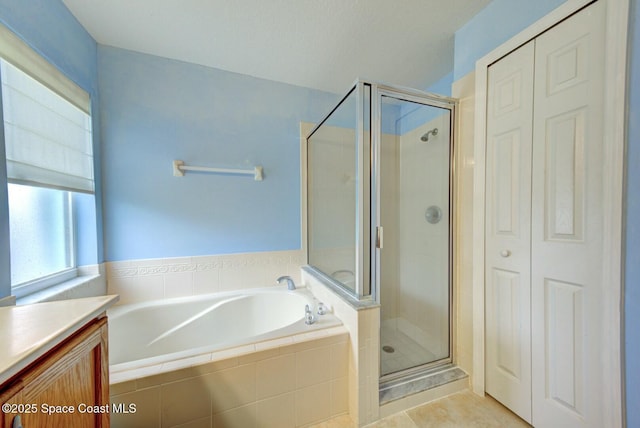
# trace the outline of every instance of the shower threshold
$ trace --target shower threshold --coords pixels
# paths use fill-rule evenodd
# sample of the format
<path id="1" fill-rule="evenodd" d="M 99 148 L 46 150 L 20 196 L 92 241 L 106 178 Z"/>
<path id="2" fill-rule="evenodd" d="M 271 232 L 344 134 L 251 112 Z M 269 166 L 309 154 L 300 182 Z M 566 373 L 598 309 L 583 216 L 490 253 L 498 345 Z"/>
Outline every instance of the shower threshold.
<path id="1" fill-rule="evenodd" d="M 404 398 L 410 395 L 425 391 L 462 379 L 467 378 L 468 374 L 458 367 L 452 364 L 448 364 L 420 373 L 418 373 L 410 376 L 381 383 L 379 387 L 379 404 L 383 405 L 396 400 Z"/>

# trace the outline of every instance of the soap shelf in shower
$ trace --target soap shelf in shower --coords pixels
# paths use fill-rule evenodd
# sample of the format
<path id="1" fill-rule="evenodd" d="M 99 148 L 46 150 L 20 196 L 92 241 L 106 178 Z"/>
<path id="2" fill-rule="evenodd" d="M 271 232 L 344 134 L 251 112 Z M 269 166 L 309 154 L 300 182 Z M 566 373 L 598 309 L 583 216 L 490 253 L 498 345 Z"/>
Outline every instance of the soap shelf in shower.
<path id="1" fill-rule="evenodd" d="M 192 166 L 185 165 L 183 160 L 174 160 L 172 164 L 173 166 L 173 175 L 179 177 L 184 176 L 185 171 L 208 172 L 212 173 L 229 174 L 253 176 L 255 181 L 263 181 L 263 166 L 256 166 L 252 169 L 241 169 L 219 168 L 212 167 Z"/>

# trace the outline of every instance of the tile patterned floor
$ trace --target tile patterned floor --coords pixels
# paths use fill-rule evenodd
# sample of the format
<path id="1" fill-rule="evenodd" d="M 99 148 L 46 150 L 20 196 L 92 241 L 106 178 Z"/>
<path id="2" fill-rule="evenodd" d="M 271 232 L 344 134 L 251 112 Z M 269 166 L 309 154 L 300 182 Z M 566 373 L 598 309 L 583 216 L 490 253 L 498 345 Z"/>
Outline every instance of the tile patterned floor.
<path id="1" fill-rule="evenodd" d="M 391 353 L 382 351 L 380 353 L 381 374 L 383 375 L 430 362 L 437 359 L 435 355 L 402 332 L 389 326 L 383 326 L 381 333 L 381 346 L 391 346 L 395 351 Z"/>
<path id="2" fill-rule="evenodd" d="M 365 427 L 368 428 L 438 428 L 473 427 L 500 428 L 505 427 L 509 428 L 530 427 L 529 425 L 507 409 L 490 396 L 480 397 L 469 391 L 464 391 L 390 416 Z M 314 426 L 313 428 L 354 428 L 355 426 L 348 416 L 343 416 Z"/>

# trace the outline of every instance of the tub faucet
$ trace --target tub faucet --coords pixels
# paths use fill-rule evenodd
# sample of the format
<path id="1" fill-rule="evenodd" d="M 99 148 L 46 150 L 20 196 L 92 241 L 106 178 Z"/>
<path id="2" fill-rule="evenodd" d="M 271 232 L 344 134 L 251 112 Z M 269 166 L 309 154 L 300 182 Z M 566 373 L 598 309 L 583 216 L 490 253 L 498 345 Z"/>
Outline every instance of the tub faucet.
<path id="1" fill-rule="evenodd" d="M 307 305 L 309 304 L 305 305 L 305 324 L 310 325 L 314 323 L 315 322 L 315 318 L 313 315 L 309 305 Z"/>
<path id="2" fill-rule="evenodd" d="M 295 290 L 296 288 L 295 284 L 293 280 L 290 276 L 281 276 L 275 281 L 279 284 L 283 283 L 282 282 L 282 281 L 286 281 L 287 283 L 288 290 Z"/>

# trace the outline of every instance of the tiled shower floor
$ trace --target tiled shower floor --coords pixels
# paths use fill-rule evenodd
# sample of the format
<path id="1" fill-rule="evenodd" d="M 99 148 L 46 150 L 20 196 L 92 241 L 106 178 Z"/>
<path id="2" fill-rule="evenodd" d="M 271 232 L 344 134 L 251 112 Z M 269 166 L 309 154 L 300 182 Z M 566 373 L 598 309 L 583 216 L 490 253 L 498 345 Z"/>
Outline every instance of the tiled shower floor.
<path id="1" fill-rule="evenodd" d="M 433 353 L 423 347 L 411 338 L 399 330 L 389 325 L 383 325 L 381 329 L 381 350 L 380 355 L 381 375 L 395 372 L 404 369 L 417 366 L 437 359 Z M 393 348 L 394 352 L 384 352 L 384 346 L 389 346 Z"/>

